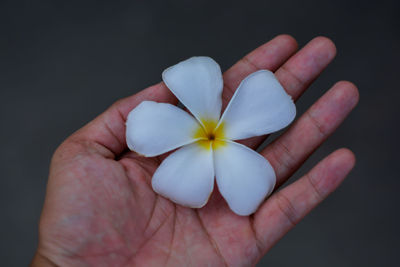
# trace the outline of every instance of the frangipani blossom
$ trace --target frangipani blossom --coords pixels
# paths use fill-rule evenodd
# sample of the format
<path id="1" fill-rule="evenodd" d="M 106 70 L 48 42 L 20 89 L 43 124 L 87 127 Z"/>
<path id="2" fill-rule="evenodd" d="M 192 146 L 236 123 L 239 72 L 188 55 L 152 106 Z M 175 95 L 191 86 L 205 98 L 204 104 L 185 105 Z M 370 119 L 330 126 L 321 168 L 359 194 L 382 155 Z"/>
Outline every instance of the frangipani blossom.
<path id="1" fill-rule="evenodd" d="M 219 65 L 210 57 L 192 57 L 165 70 L 162 75 L 165 84 L 191 113 L 191 114 L 171 104 L 143 101 L 129 113 L 126 125 L 127 144 L 130 149 L 147 157 L 153 157 L 175 149 L 161 164 L 154 174 L 152 184 L 154 191 L 178 204 L 194 208 L 204 207 L 213 191 L 215 177 L 220 192 L 233 212 L 239 215 L 249 215 L 256 211 L 261 202 L 272 192 L 276 181 L 275 173 L 269 162 L 258 153 L 243 145 L 233 141 L 271 133 L 286 127 L 295 117 L 296 109 L 291 97 L 287 94 L 272 72 L 265 70 L 254 72 L 242 81 L 221 117 L 223 80 Z"/>

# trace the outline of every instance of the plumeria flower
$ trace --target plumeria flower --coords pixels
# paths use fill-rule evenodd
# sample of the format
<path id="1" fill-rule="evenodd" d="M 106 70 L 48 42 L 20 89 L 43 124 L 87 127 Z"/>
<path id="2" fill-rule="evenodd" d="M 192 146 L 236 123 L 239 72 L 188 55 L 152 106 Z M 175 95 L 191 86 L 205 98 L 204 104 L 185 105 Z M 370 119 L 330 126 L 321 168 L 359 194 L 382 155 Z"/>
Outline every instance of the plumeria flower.
<path id="1" fill-rule="evenodd" d="M 210 57 L 192 57 L 165 70 L 161 76 L 166 85 L 191 114 L 171 104 L 144 101 L 131 111 L 128 116 L 126 126 L 127 145 L 132 150 L 147 157 L 157 156 L 172 150 L 177 149 L 164 160 L 154 174 L 152 181 L 152 190 L 178 204 L 193 208 L 203 207 L 207 202 L 213 190 L 215 177 L 219 191 L 233 212 L 239 215 L 249 215 L 256 211 L 261 202 L 272 192 L 276 181 L 274 170 L 268 161 L 258 153 L 243 145 L 234 141 L 267 134 L 280 130 L 292 122 L 296 113 L 296 108 L 291 98 L 285 91 L 272 72 L 265 70 L 255 72 L 243 79 L 221 117 L 223 80 L 219 65 Z"/>

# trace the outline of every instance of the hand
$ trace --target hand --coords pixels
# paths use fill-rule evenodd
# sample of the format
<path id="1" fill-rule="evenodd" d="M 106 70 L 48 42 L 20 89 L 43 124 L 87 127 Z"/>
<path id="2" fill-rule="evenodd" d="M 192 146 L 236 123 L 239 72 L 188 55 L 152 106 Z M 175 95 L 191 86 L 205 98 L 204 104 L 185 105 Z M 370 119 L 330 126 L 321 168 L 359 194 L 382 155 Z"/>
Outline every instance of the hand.
<path id="1" fill-rule="evenodd" d="M 358 92 L 355 86 L 348 82 L 338 82 L 328 91 L 282 135 L 261 152 L 271 163 L 277 175 L 277 185 L 274 194 L 264 202 L 256 213 L 248 217 L 240 217 L 231 212 L 216 188 L 207 205 L 200 209 L 191 209 L 176 205 L 153 192 L 150 182 L 153 174 L 160 162 L 161 158 L 145 158 L 127 150 L 125 139 L 125 122 L 128 112 L 144 100 L 174 103 L 178 102 L 163 83 L 148 88 L 135 95 L 118 101 L 97 118 L 65 140 L 56 151 L 51 162 L 46 198 L 40 222 L 39 245 L 32 265 L 88 266 L 206 266 L 244 266 L 253 265 L 287 232 L 339 185 L 354 166 L 355 158 L 351 151 L 344 149 L 337 150 L 318 163 L 310 172 L 295 182 L 278 191 L 277 190 L 302 164 L 310 155 L 342 122 L 358 101 Z M 249 74 L 259 69 L 273 70 L 286 91 L 296 100 L 329 63 L 335 55 L 335 46 L 329 39 L 322 37 L 315 38 L 296 54 L 297 43 L 291 36 L 281 35 L 253 51 L 228 70 L 224 75 L 225 86 L 223 96 L 225 106 L 242 79 Z M 267 137 L 263 136 L 243 141 L 247 145 L 255 149 Z"/>

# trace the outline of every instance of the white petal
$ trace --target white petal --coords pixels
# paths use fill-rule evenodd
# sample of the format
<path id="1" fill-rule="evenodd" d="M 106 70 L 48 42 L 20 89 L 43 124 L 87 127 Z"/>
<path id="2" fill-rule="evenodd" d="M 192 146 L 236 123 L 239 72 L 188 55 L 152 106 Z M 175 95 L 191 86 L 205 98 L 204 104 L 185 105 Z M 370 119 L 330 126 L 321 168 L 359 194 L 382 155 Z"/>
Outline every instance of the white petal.
<path id="1" fill-rule="evenodd" d="M 191 144 L 181 148 L 170 155 L 165 159 L 156 171 L 152 179 L 152 186 L 154 191 L 176 203 L 185 206 L 196 208 L 202 207 L 206 204 L 213 189 L 214 181 L 214 172 L 212 150 L 211 148 L 207 150 L 196 144 Z"/>
<path id="2" fill-rule="evenodd" d="M 276 178 L 275 173 L 271 165 L 266 159 L 256 152 L 243 145 L 233 142 L 227 142 L 225 146 L 220 147 L 214 151 L 215 173 L 218 187 L 221 194 L 227 202 L 232 211 L 239 215 L 246 216 L 255 212 L 260 204 L 272 191 L 275 185 Z"/>
<path id="3" fill-rule="evenodd" d="M 199 121 L 204 120 L 210 120 L 219 121 L 222 103 L 221 97 L 223 86 L 223 81 L 220 67 L 214 60 L 208 57 L 192 57 L 173 66 L 165 70 L 162 74 L 163 80 L 167 86 L 181 102 Z"/>
<path id="4" fill-rule="evenodd" d="M 126 124 L 126 138 L 128 147 L 132 150 L 149 157 L 159 155 L 189 143 L 194 142 L 194 133 L 200 126 L 196 119 L 181 109 L 173 105 L 164 103 L 158 103 L 151 101 L 143 101 L 129 113 Z"/>
<path id="5" fill-rule="evenodd" d="M 251 74 L 242 81 L 232 98 L 225 111 L 221 119 L 221 123 L 224 123 L 225 137 L 234 140 L 243 139 L 255 136 L 259 136 L 277 131 L 285 127 L 292 122 L 296 114 L 296 108 L 290 96 L 285 91 L 272 72 L 265 70 L 261 70 Z"/>

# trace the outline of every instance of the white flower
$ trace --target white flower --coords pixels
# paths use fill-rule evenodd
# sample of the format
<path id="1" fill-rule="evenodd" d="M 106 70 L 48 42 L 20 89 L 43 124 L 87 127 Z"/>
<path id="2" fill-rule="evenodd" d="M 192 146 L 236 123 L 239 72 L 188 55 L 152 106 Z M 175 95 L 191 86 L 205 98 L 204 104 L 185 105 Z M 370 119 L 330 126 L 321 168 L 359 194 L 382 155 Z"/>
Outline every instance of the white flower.
<path id="1" fill-rule="evenodd" d="M 164 160 L 154 174 L 151 187 L 159 194 L 178 204 L 194 208 L 199 208 L 205 205 L 213 190 L 215 176 L 219 190 L 233 212 L 240 215 L 248 215 L 254 212 L 265 198 L 273 190 L 276 180 L 274 170 L 268 161 L 258 153 L 239 143 L 232 141 L 275 132 L 287 126 L 295 117 L 296 109 L 291 97 L 287 94 L 272 72 L 265 70 L 254 72 L 242 81 L 221 117 L 223 81 L 219 65 L 210 57 L 193 57 L 165 70 L 162 75 L 163 81 L 179 100 L 194 116 L 171 104 L 144 101 L 128 114 L 126 134 L 128 148 L 147 157 L 157 156 L 169 151 L 179 148 Z"/>

